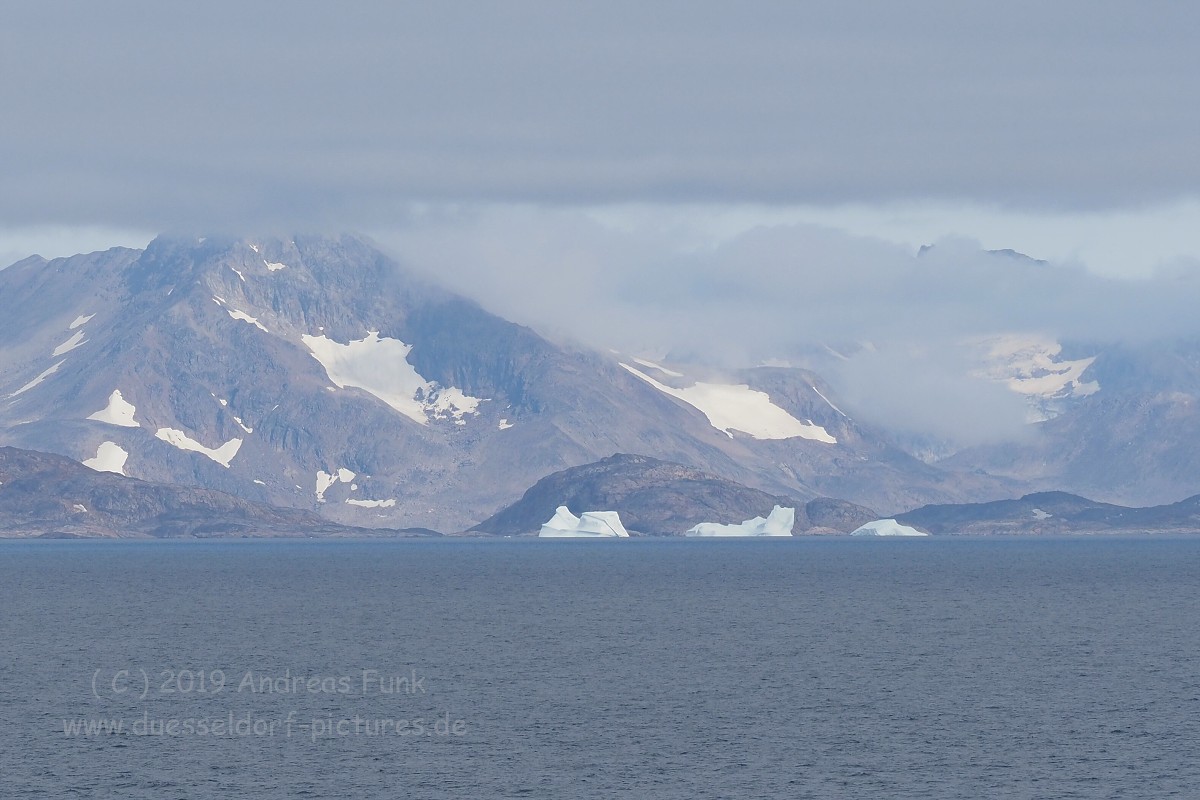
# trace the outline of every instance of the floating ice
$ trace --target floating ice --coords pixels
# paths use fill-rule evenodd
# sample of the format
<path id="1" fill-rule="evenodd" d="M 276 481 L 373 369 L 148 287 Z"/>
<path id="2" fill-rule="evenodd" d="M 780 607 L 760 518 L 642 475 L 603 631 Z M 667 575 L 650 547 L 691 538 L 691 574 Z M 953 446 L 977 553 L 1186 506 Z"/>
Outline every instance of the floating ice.
<path id="1" fill-rule="evenodd" d="M 688 388 L 678 389 L 666 385 L 622 362 L 622 367 L 660 391 L 681 400 L 702 412 L 713 427 L 732 437 L 734 431 L 739 431 L 757 439 L 784 439 L 797 437 L 834 445 L 838 441 L 822 427 L 810 422 L 803 422 L 790 415 L 786 410 L 772 403 L 767 393 L 755 390 L 744 384 L 736 385 L 716 384 L 699 382 Z"/>
<path id="2" fill-rule="evenodd" d="M 928 536 L 929 534 L 919 531 L 914 528 L 900 524 L 896 519 L 885 519 L 869 522 L 853 531 L 851 535 L 860 536 Z"/>
<path id="3" fill-rule="evenodd" d="M 566 506 L 559 506 L 551 519 L 541 526 L 539 537 L 550 538 L 584 538 L 625 537 L 629 536 L 615 511 L 599 511 L 585 512 L 577 518 Z"/>
<path id="4" fill-rule="evenodd" d="M 108 472 L 125 475 L 124 469 L 129 453 L 115 443 L 106 441 L 99 445 L 96 456 L 81 462 L 85 466 L 98 472 Z"/>
<path id="5" fill-rule="evenodd" d="M 794 508 L 787 508 L 776 505 L 766 518 L 756 517 L 735 525 L 712 523 L 699 523 L 684 534 L 689 537 L 746 537 L 769 536 L 791 536 L 795 518 Z"/>
<path id="6" fill-rule="evenodd" d="M 157 430 L 155 437 L 181 450 L 199 453 L 227 468 L 238 452 L 243 441 L 239 438 L 235 438 L 215 449 L 206 448 L 201 444 L 187 436 L 184 432 L 175 429 L 164 428 Z"/>
<path id="7" fill-rule="evenodd" d="M 121 391 L 117 389 L 112 392 L 105 408 L 88 416 L 87 419 L 124 427 L 140 427 L 135 420 L 136 407 L 123 398 Z"/>

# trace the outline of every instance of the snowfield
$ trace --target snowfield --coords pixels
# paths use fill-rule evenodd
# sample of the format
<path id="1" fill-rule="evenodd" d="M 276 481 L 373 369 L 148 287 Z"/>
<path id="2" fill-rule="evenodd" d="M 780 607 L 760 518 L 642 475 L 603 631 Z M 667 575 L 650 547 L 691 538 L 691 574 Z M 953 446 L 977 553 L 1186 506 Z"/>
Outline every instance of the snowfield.
<path id="1" fill-rule="evenodd" d="M 154 434 L 157 438 L 181 450 L 200 453 L 226 468 L 230 468 L 230 463 L 237 454 L 243 442 L 241 438 L 235 438 L 215 449 L 208 448 L 187 436 L 184 432 L 175 429 L 161 428 Z"/>
<path id="2" fill-rule="evenodd" d="M 87 419 L 123 427 L 140 427 L 135 420 L 136 407 L 123 398 L 121 391 L 118 389 L 113 391 L 108 400 L 106 407 L 88 416 Z"/>
<path id="3" fill-rule="evenodd" d="M 678 389 L 663 384 L 646 374 L 624 363 L 619 365 L 660 391 L 685 402 L 703 413 L 713 427 L 732 437 L 735 430 L 757 439 L 785 439 L 797 437 L 829 444 L 836 444 L 837 440 L 821 426 L 796 419 L 785 410 L 771 402 L 768 393 L 755 390 L 744 384 L 734 385 L 699 382 L 688 388 Z"/>
<path id="4" fill-rule="evenodd" d="M 455 387 L 442 387 L 425 379 L 406 359 L 412 347 L 399 340 L 379 336 L 379 331 L 372 331 L 363 339 L 342 344 L 323 336 L 302 335 L 302 340 L 313 356 L 325 369 L 330 380 L 339 388 L 358 388 L 375 396 L 403 415 L 422 425 L 427 425 L 431 419 L 453 418 L 458 424 L 464 424 L 463 415 L 478 413 L 477 408 L 482 399 L 471 397 Z"/>
<path id="5" fill-rule="evenodd" d="M 129 453 L 115 443 L 107 441 L 99 445 L 96 456 L 82 461 L 83 465 L 97 471 L 108 472 L 125 475 L 124 469 Z"/>
<path id="6" fill-rule="evenodd" d="M 10 398 L 16 397 L 34 388 L 40 384 L 50 376 L 57 372 L 64 362 L 61 361 L 56 363 L 44 371 L 32 380 L 8 396 Z"/>
<path id="7" fill-rule="evenodd" d="M 395 499 L 377 500 L 370 500 L 348 499 L 344 503 L 354 506 L 366 508 L 393 508 L 396 504 Z"/>
<path id="8" fill-rule="evenodd" d="M 52 357 L 57 357 L 67 353 L 86 343 L 83 330 L 77 330 L 71 337 L 55 348 L 52 352 Z"/>
<path id="9" fill-rule="evenodd" d="M 1100 390 L 1099 382 L 1082 380 L 1083 373 L 1095 362 L 1095 357 L 1072 360 L 1059 360 L 1063 346 L 1055 340 L 1033 336 L 1006 335 L 980 340 L 980 344 L 987 348 L 987 365 L 982 374 L 987 377 L 1005 383 L 1010 390 L 1034 400 L 1047 400 L 1070 397 L 1077 398 L 1090 396 Z"/>

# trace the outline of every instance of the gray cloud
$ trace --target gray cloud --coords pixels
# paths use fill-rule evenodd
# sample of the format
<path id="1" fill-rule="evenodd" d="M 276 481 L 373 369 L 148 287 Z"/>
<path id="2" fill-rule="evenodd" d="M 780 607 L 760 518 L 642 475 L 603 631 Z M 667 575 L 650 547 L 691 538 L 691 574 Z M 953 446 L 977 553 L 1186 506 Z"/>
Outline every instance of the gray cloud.
<path id="1" fill-rule="evenodd" d="M 615 201 L 829 202 L 948 197 L 1040 208 L 1115 207 L 1200 191 L 1192 132 L 1200 123 L 1200 52 L 1192 41 L 1200 10 L 1180 3 L 1021 2 L 987 6 L 946 2 L 841 4 L 773 2 L 742 6 L 707 2 L 629 3 L 330 4 L 310 2 L 209 3 L 186 7 L 123 0 L 91 5 L 51 1 L 8 8 L 0 36 L 0 106 L 6 111 L 0 146 L 7 158 L 0 210 L 9 224 L 98 223 L 138 228 L 384 225 L 414 200 L 591 203 Z"/>

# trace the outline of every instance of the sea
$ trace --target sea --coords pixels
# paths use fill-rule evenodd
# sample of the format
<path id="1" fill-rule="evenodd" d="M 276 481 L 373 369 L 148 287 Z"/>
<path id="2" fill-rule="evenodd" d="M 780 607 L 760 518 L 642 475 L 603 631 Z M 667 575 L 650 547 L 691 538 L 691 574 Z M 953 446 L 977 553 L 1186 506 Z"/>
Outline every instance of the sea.
<path id="1" fill-rule="evenodd" d="M 1200 798 L 1200 538 L 936 538 L 902 540 L 830 538 L 784 540 L 0 541 L 0 798 L 251 798 L 642 798 L 653 800 L 712 798 Z"/>

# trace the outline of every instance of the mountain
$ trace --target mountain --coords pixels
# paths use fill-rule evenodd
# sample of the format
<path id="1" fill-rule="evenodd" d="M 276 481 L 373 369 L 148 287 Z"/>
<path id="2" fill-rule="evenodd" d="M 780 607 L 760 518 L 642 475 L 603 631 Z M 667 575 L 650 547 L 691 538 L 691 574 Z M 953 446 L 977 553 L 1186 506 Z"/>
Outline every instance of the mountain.
<path id="1" fill-rule="evenodd" d="M 556 507 L 564 505 L 577 514 L 587 511 L 617 511 L 626 529 L 648 535 L 679 536 L 699 522 L 734 524 L 758 516 L 766 516 L 775 505 L 796 508 L 794 533 L 847 533 L 864 523 L 879 518 L 875 512 L 852 503 L 822 497 L 806 503 L 786 497 L 775 496 L 687 466 L 639 455 L 617 454 L 597 462 L 557 472 L 537 482 L 519 501 L 476 526 L 472 531 L 495 534 L 518 535 L 534 532 L 554 515 Z"/>
<path id="2" fill-rule="evenodd" d="M 1014 388 L 1025 391 L 1034 413 L 1027 435 L 1020 440 L 969 448 L 938 463 L 952 470 L 978 470 L 1036 487 L 1055 488 L 1128 505 L 1166 504 L 1200 491 L 1200 341 L 1175 340 L 1127 344 L 1072 344 L 1068 351 L 1030 349 L 1009 366 Z"/>
<path id="3" fill-rule="evenodd" d="M 741 372 L 690 374 L 632 357 L 560 346 L 409 273 L 362 237 L 157 238 L 144 250 L 119 249 L 49 261 L 33 256 L 0 273 L 0 444 L 52 452 L 143 480 L 216 489 L 259 503 L 309 510 L 341 524 L 462 531 L 512 502 L 541 476 L 621 452 L 640 452 L 703 470 L 773 495 L 809 500 L 830 494 L 874 507 L 900 508 L 1009 495 L 1020 482 L 927 465 L 890 444 L 887 435 L 853 419 L 820 376 L 804 370 L 765 367 Z"/>
<path id="4" fill-rule="evenodd" d="M 434 535 L 433 530 L 385 531 L 337 525 L 311 512 L 266 506 L 213 490 L 151 483 L 93 470 L 65 457 L 0 446 L 0 537 L 126 537 L 311 536 Z"/>
<path id="5" fill-rule="evenodd" d="M 1016 535 L 1174 533 L 1200 533 L 1200 494 L 1174 504 L 1150 507 L 1134 508 L 1099 502 L 1064 492 L 1046 492 L 1027 495 L 1016 500 L 1005 500 L 979 504 L 931 505 L 895 516 L 899 522 L 924 528 L 935 534 Z"/>

